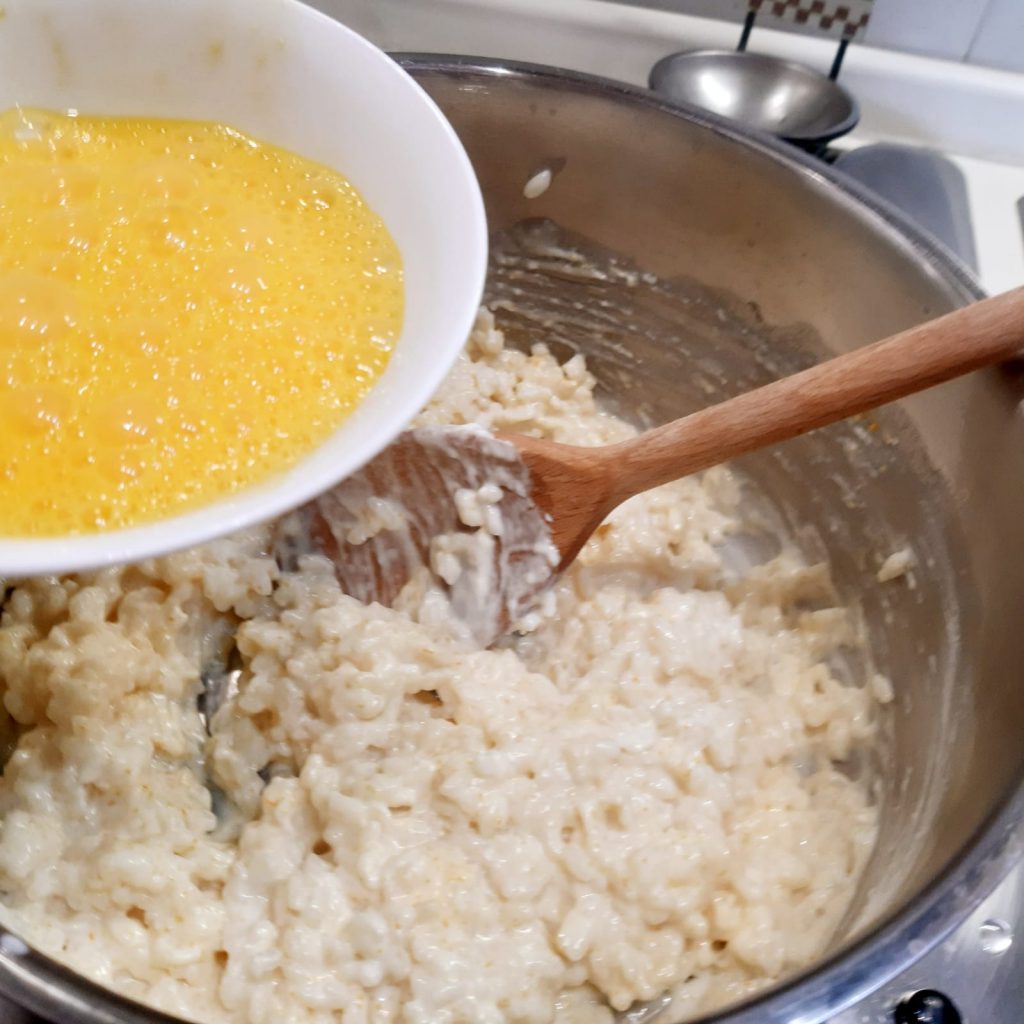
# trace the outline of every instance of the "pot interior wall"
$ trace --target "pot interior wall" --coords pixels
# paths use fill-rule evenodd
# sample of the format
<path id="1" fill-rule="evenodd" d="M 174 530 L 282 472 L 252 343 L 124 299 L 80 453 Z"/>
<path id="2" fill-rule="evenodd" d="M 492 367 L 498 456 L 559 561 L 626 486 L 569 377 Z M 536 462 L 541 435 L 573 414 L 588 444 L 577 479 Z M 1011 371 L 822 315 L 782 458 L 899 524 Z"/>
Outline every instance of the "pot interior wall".
<path id="1" fill-rule="evenodd" d="M 584 351 L 608 401 L 640 423 L 662 422 L 806 365 L 816 358 L 874 340 L 970 300 L 970 286 L 874 212 L 810 170 L 632 95 L 552 75 L 420 68 L 415 72 L 460 133 L 480 177 L 494 238 L 488 296 L 512 342 Z M 899 909 L 955 858 L 1024 777 L 1024 749 L 1016 724 L 1024 720 L 1024 687 L 1019 684 L 1024 603 L 1024 559 L 1005 556 L 1024 546 L 1024 420 L 1015 413 L 1023 388 L 1011 370 L 984 372 L 866 417 L 740 460 L 739 467 L 766 499 L 752 504 L 742 557 L 764 555 L 780 531 L 811 557 L 828 555 L 840 595 L 861 612 L 875 665 L 847 665 L 859 679 L 875 669 L 891 678 L 896 692 L 873 769 L 884 814 L 878 845 L 840 943 Z M 881 585 L 875 576 L 886 556 L 909 545 L 918 563 L 908 577 Z M 545 168 L 553 172 L 550 188 L 533 200 L 523 196 L 526 181 Z"/>

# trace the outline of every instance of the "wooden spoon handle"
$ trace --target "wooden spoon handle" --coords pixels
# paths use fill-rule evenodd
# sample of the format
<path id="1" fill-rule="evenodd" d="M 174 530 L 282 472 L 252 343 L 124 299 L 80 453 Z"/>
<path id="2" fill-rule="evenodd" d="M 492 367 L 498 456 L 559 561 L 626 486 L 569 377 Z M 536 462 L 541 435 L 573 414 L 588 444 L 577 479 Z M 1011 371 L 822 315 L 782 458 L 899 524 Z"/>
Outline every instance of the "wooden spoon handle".
<path id="1" fill-rule="evenodd" d="M 612 470 L 614 504 L 641 492 L 762 447 L 781 442 L 1024 352 L 1024 287 L 979 302 L 876 343 L 849 352 L 798 373 L 644 433 L 637 438 L 603 449 L 602 456 Z"/>

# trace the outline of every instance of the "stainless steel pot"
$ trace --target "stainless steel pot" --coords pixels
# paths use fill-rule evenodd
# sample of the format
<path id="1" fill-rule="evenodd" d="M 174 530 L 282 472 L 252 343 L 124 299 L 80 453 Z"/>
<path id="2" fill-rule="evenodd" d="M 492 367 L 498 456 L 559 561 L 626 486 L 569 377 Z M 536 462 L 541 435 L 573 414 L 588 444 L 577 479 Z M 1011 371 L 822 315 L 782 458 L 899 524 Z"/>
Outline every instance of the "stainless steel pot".
<path id="1" fill-rule="evenodd" d="M 840 175 L 788 149 L 706 116 L 669 107 L 643 92 L 607 81 L 541 68 L 459 59 L 407 57 L 405 63 L 442 107 L 463 139 L 480 176 L 495 237 L 489 293 L 510 339 L 585 350 L 607 400 L 642 422 L 664 420 L 802 365 L 817 355 L 865 343 L 979 297 L 975 283 L 938 245 Z M 857 423 L 841 425 L 738 463 L 768 500 L 751 509 L 736 557 L 758 557 L 782 531 L 811 555 L 828 554 L 843 598 L 860 607 L 875 665 L 849 664 L 850 672 L 883 671 L 894 680 L 896 695 L 875 763 L 849 766 L 871 774 L 884 812 L 878 846 L 848 919 L 831 952 L 808 971 L 751 1002 L 714 1017 L 719 1024 L 815 1024 L 873 992 L 950 933 L 1024 852 L 1024 682 L 1021 678 L 1024 645 L 1024 465 L 1024 371 L 1008 366 L 945 386 Z M 99 989 L 0 934 L 0 990 L 20 1004 L 61 1022 L 152 1022 L 172 1020 Z M 880 585 L 874 575 L 885 556 L 909 543 L 918 557 L 912 580 Z M 523 186 L 543 170 L 552 176 L 549 189 L 529 200 Z"/>

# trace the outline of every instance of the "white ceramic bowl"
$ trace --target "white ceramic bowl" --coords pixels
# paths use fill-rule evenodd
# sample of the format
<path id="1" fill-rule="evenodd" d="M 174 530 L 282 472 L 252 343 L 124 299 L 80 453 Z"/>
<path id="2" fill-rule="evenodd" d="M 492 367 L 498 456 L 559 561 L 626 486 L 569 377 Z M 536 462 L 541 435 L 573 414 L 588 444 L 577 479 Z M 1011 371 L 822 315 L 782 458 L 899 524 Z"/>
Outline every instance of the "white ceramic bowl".
<path id="1" fill-rule="evenodd" d="M 222 122 L 335 168 L 348 177 L 387 224 L 403 255 L 406 291 L 405 324 L 386 372 L 354 414 L 321 446 L 284 475 L 192 512 L 132 529 L 54 539 L 0 539 L 0 577 L 64 571 L 130 561 L 194 544 L 276 515 L 316 495 L 367 462 L 393 438 L 436 389 L 468 335 L 481 296 L 487 256 L 486 222 L 480 191 L 469 160 L 447 121 L 418 85 L 382 52 L 337 22 L 293 0 L 6 0 L 0 24 L 0 110 L 19 104 L 99 114 L 169 116 Z"/>

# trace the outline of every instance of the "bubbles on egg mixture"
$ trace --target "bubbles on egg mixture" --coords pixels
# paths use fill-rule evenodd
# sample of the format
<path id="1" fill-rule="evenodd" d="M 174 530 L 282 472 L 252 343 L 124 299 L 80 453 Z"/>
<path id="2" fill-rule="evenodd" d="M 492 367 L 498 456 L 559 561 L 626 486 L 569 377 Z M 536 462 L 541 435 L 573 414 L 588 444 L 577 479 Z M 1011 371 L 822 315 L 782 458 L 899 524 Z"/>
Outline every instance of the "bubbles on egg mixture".
<path id="1" fill-rule="evenodd" d="M 382 223 L 342 176 L 222 126 L 158 120 L 76 117 L 16 109 L 0 116 L 0 376 L 8 393 L 0 414 L 0 533 L 27 536 L 89 531 L 147 521 L 220 497 L 287 467 L 329 435 L 382 373 L 403 321 L 401 257 Z"/>

